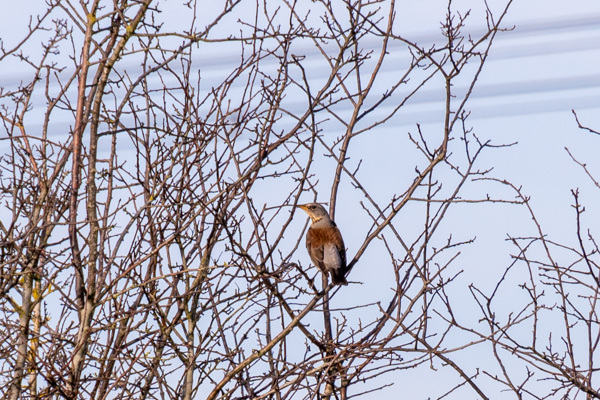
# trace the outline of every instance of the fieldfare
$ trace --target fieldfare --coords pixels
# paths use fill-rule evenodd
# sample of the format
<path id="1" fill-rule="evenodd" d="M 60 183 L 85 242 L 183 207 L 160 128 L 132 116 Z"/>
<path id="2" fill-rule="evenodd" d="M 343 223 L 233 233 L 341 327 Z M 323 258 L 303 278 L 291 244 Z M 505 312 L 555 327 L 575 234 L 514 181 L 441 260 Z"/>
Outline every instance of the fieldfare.
<path id="1" fill-rule="evenodd" d="M 305 211 L 311 219 L 312 223 L 306 235 L 306 246 L 311 259 L 315 266 L 328 276 L 330 272 L 332 281 L 335 285 L 348 285 L 345 276 L 347 271 L 346 254 L 343 240 L 340 232 L 336 225 L 331 219 L 328 213 L 324 207 L 316 202 L 297 206 Z"/>

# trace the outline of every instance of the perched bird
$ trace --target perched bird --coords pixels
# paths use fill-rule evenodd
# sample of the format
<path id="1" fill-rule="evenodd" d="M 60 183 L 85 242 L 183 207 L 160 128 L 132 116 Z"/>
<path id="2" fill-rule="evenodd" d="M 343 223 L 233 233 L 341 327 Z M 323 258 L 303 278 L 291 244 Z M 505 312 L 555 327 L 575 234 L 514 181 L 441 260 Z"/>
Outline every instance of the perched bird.
<path id="1" fill-rule="evenodd" d="M 324 207 L 316 202 L 297 206 L 308 214 L 312 221 L 312 223 L 306 235 L 306 244 L 308 252 L 312 261 L 324 274 L 331 274 L 332 282 L 337 285 L 347 285 L 348 283 L 345 278 L 347 270 L 345 247 L 341 234 L 335 223 L 331 219 L 328 213 Z"/>

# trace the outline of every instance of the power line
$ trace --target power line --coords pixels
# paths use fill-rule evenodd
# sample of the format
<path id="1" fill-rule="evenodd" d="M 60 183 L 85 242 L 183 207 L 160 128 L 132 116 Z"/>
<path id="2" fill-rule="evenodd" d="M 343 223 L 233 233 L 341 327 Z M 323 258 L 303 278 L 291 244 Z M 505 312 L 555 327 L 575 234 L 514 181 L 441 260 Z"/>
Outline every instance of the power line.
<path id="1" fill-rule="evenodd" d="M 516 30 L 502 33 L 497 39 L 496 46 L 492 48 L 488 64 L 495 61 L 519 59 L 525 57 L 545 56 L 593 50 L 600 48 L 600 14 L 588 16 L 581 16 L 533 22 L 525 22 L 518 24 Z M 600 74 L 587 74 L 589 75 L 555 77 L 523 82 L 519 81 L 500 83 L 477 85 L 472 96 L 472 101 L 501 96 L 512 96 L 555 92 L 558 96 L 569 91 L 600 87 Z M 203 76 L 214 74 L 218 75 L 207 79 L 209 87 L 212 81 L 217 79 L 221 72 L 227 74 L 234 64 L 238 64 L 242 56 L 238 53 L 226 53 L 195 60 L 204 66 L 201 69 Z M 441 101 L 440 90 L 428 89 L 419 92 L 410 102 L 411 106 L 428 103 L 436 103 Z M 405 52 L 393 52 L 400 46 L 392 46 L 390 50 L 391 59 L 398 57 L 395 62 L 401 63 L 403 58 L 410 63 L 410 56 Z M 313 75 L 312 79 L 319 79 L 329 72 L 326 66 L 310 68 Z M 419 42 L 427 42 L 440 37 L 429 33 L 417 34 L 412 36 Z M 585 37 L 566 38 L 556 37 L 556 33 L 577 32 L 587 31 Z M 542 43 L 523 43 L 524 39 L 530 38 L 534 35 L 548 36 L 547 41 Z M 381 71 L 381 75 L 398 72 L 387 65 Z M 5 79 L 5 86 L 19 82 L 19 78 Z M 306 46 L 307 53 L 317 55 L 318 50 L 311 46 Z M 292 100 L 288 105 L 294 108 L 296 101 Z M 304 100 L 298 100 L 298 106 L 306 104 Z M 277 66 L 277 60 L 272 60 L 272 66 Z M 456 86 L 457 93 L 461 93 L 461 88 Z M 485 28 L 480 27 L 481 35 Z M 231 68 L 223 67 L 229 63 Z M 269 61 L 264 65 L 269 68 Z"/>

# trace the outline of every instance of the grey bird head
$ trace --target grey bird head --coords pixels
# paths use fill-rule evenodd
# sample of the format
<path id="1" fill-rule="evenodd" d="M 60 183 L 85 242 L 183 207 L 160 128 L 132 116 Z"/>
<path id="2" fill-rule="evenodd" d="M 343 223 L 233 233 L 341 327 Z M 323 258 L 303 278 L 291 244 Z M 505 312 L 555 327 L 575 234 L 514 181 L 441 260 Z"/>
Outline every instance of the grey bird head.
<path id="1" fill-rule="evenodd" d="M 299 205 L 297 206 L 307 213 L 311 219 L 313 223 L 315 223 L 323 219 L 330 220 L 329 214 L 325 208 L 321 204 L 315 203 L 307 203 L 309 204 Z"/>

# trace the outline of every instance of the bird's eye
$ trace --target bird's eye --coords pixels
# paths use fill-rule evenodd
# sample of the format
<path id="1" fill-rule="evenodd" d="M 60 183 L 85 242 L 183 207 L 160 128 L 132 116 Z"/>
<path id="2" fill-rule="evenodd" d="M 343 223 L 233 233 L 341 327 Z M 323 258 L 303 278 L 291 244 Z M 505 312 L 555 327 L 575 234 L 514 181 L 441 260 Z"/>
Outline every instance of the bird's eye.
<path id="1" fill-rule="evenodd" d="M 310 207 L 312 210 L 316 209 L 316 206 L 315 205 L 311 205 Z"/>

